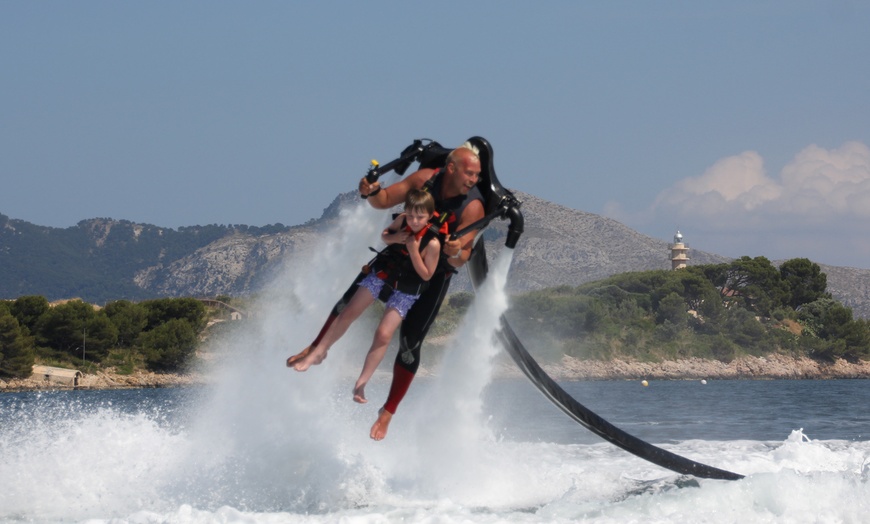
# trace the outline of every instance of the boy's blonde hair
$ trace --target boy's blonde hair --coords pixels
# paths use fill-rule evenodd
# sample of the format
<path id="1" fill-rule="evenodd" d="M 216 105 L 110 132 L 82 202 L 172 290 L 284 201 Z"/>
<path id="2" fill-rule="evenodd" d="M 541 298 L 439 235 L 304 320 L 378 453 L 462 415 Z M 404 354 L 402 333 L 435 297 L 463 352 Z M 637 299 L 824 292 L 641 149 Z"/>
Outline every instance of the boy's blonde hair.
<path id="1" fill-rule="evenodd" d="M 421 189 L 412 189 L 406 196 L 404 207 L 404 211 L 421 211 L 431 215 L 434 213 L 435 209 L 434 199 L 430 193 Z"/>

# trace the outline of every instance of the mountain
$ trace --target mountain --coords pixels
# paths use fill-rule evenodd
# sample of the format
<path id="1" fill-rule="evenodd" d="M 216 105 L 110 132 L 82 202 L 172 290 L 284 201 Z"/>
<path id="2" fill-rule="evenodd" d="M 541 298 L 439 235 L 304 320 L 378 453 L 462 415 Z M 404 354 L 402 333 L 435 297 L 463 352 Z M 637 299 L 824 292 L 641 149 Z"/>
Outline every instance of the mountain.
<path id="1" fill-rule="evenodd" d="M 51 300 L 76 296 L 95 304 L 126 297 L 133 300 L 161 296 L 188 296 L 245 295 L 260 289 L 286 264 L 309 257 L 322 233 L 337 223 L 341 210 L 361 203 L 353 192 L 339 195 L 317 219 L 298 226 L 277 225 L 261 227 L 209 225 L 172 229 L 105 218 L 86 220 L 66 229 L 44 227 L 0 216 L 0 298 L 13 298 L 27 294 L 42 294 Z M 554 204 L 528 194 L 518 193 L 525 218 L 525 231 L 513 255 L 509 288 L 516 292 L 560 285 L 576 285 L 623 272 L 670 268 L 669 242 L 643 235 L 614 220 Z M 870 270 L 821 265 L 828 278 L 828 289 L 836 298 L 852 308 L 857 316 L 870 319 Z M 484 233 L 489 246 L 502 246 L 506 230 L 505 222 L 497 222 Z M 690 249 L 690 265 L 726 262 L 727 257 Z M 471 287 L 465 271 L 460 271 L 450 290 L 467 290 Z"/>
<path id="2" fill-rule="evenodd" d="M 280 224 L 258 228 L 245 226 L 196 226 L 173 229 L 106 218 L 100 218 L 82 221 L 75 226 L 63 229 L 39 226 L 0 215 L 0 298 L 15 298 L 22 295 L 43 295 L 52 300 L 77 296 L 94 304 L 122 298 L 136 300 L 164 295 L 185 294 L 182 289 L 175 293 L 164 293 L 140 282 L 142 273 L 155 272 L 206 247 L 236 236 L 258 239 L 294 229 Z"/>

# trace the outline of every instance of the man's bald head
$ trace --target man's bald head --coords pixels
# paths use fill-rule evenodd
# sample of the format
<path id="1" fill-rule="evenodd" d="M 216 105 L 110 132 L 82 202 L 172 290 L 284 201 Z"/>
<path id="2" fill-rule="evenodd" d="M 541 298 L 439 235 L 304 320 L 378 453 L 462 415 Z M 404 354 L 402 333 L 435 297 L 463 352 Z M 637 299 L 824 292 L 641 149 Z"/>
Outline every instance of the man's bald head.
<path id="1" fill-rule="evenodd" d="M 462 159 L 472 159 L 479 164 L 480 161 L 478 148 L 469 142 L 465 142 L 460 146 L 452 151 L 448 156 L 445 165 L 452 162 L 455 163 Z"/>

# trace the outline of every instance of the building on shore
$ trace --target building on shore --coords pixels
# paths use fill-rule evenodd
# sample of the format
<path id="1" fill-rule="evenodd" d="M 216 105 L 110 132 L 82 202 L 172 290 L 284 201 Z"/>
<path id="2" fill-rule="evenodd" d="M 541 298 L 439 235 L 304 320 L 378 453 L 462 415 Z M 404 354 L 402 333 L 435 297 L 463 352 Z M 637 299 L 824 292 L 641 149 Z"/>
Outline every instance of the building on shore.
<path id="1" fill-rule="evenodd" d="M 38 380 L 42 380 L 48 383 L 56 386 L 77 387 L 80 379 L 83 377 L 83 373 L 79 370 L 39 365 L 33 365 L 31 378 Z"/>

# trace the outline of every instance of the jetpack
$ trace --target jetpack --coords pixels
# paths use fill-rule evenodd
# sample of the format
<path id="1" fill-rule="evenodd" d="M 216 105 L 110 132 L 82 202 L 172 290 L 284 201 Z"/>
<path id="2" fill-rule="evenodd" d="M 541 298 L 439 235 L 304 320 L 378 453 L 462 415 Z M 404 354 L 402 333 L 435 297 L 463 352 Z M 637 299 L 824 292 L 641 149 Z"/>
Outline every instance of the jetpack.
<path id="1" fill-rule="evenodd" d="M 678 473 L 704 478 L 726 480 L 739 480 L 743 475 L 700 463 L 673 453 L 646 442 L 620 429 L 596 414 L 571 396 L 549 376 L 529 353 L 511 327 L 506 317 L 501 315 L 501 329 L 495 334 L 505 349 L 526 376 L 544 396 L 575 421 L 605 440 L 649 462 Z M 478 148 L 481 164 L 481 173 L 477 184 L 485 200 L 485 216 L 462 230 L 455 232 L 453 236 L 457 238 L 473 230 L 482 231 L 496 218 L 510 221 L 505 246 L 513 250 L 524 230 L 524 219 L 520 210 L 521 202 L 499 182 L 494 169 L 492 148 L 488 141 L 480 137 L 472 137 L 468 141 Z M 414 161 L 418 161 L 421 168 L 438 168 L 443 167 L 450 150 L 433 141 L 425 139 L 415 141 L 402 152 L 399 158 L 382 166 L 374 162 L 367 175 L 368 180 L 371 184 L 382 174 L 394 171 L 401 176 Z M 478 235 L 467 265 L 474 288 L 479 289 L 488 274 L 488 267 L 485 246 L 482 235 Z"/>
<path id="2" fill-rule="evenodd" d="M 452 238 L 459 238 L 471 231 L 484 229 L 495 219 L 509 220 L 508 232 L 506 246 L 513 249 L 524 230 L 524 221 L 520 208 L 521 202 L 508 190 L 501 185 L 497 178 L 493 167 L 491 146 L 485 138 L 474 136 L 467 141 L 477 148 L 481 164 L 481 171 L 477 185 L 485 200 L 485 217 L 452 234 Z M 394 170 L 401 177 L 413 162 L 419 162 L 419 169 L 429 168 L 438 169 L 444 166 L 447 158 L 452 149 L 445 148 L 438 143 L 429 139 L 418 139 L 402 151 L 398 159 L 382 165 L 374 160 L 366 175 L 367 182 L 374 183 L 380 176 Z"/>

